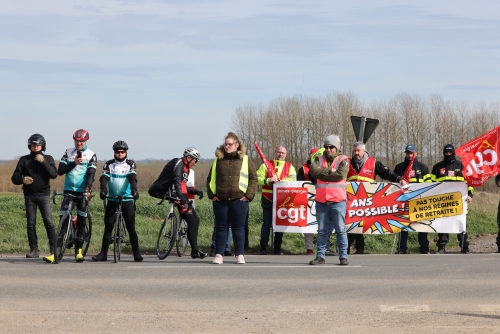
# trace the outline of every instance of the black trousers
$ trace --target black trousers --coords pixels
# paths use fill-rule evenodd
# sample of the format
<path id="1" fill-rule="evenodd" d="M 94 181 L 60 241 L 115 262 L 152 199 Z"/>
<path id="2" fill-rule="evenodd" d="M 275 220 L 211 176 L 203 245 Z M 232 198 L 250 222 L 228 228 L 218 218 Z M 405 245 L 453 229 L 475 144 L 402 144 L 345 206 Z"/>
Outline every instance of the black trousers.
<path id="1" fill-rule="evenodd" d="M 135 256 L 140 255 L 139 245 L 138 241 L 138 237 L 135 228 L 135 210 L 134 206 L 133 201 L 123 201 L 122 204 L 122 214 L 125 222 L 125 226 L 127 230 L 134 255 Z M 109 246 L 111 242 L 115 219 L 115 213 L 117 206 L 117 202 L 112 201 L 108 201 L 106 208 L 104 220 L 104 231 L 101 252 L 103 253 L 107 253 Z"/>
<path id="2" fill-rule="evenodd" d="M 36 213 L 38 208 L 41 214 L 46 231 L 51 253 L 54 251 L 55 229 L 52 220 L 50 201 L 50 195 L 25 194 L 25 203 L 27 223 L 27 233 L 30 250 L 38 249 L 38 240 L 36 230 Z"/>
<path id="3" fill-rule="evenodd" d="M 348 232 L 348 250 L 354 242 L 355 246 L 355 249 L 358 251 L 364 251 L 365 246 L 364 235 L 362 234 L 349 234 Z"/>
<path id="4" fill-rule="evenodd" d="M 189 242 L 191 246 L 192 252 L 198 251 L 198 246 L 197 242 L 199 226 L 199 218 L 193 206 L 189 204 L 187 211 L 180 214 L 181 218 L 185 220 L 188 226 L 187 231 L 187 237 Z M 178 206 L 180 213 L 182 208 Z"/>
<path id="5" fill-rule="evenodd" d="M 468 240 L 467 242 L 468 236 L 467 232 L 463 233 L 457 234 L 457 238 L 459 242 L 460 248 L 466 249 L 469 245 Z M 438 233 L 438 239 L 437 243 L 436 243 L 438 247 L 442 247 L 446 245 L 448 243 L 449 239 L 449 234 L 447 233 Z"/>

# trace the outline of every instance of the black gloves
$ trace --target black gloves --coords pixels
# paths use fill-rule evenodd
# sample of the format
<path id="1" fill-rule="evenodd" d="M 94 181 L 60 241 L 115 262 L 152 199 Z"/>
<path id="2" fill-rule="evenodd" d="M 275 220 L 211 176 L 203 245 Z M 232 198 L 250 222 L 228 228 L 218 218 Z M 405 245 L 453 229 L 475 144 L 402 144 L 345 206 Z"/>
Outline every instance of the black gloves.
<path id="1" fill-rule="evenodd" d="M 102 200 L 106 200 L 107 194 L 107 189 L 106 191 L 102 190 L 101 189 L 100 195 L 100 199 Z"/>
<path id="2" fill-rule="evenodd" d="M 139 193 L 137 191 L 133 190 L 132 191 L 132 196 L 134 200 L 138 200 L 139 198 Z"/>
<path id="3" fill-rule="evenodd" d="M 180 195 L 180 204 L 183 205 L 187 204 L 187 197 L 184 195 Z"/>
<path id="4" fill-rule="evenodd" d="M 199 190 L 196 190 L 195 188 L 194 193 L 195 195 L 199 196 L 199 199 L 201 199 L 205 196 L 204 195 L 203 191 Z"/>

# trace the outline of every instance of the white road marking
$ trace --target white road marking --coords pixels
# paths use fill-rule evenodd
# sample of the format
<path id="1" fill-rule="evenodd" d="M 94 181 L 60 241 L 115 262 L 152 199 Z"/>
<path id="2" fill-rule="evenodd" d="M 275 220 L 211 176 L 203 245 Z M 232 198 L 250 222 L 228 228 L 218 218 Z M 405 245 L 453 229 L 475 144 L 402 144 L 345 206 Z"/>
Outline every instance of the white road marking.
<path id="1" fill-rule="evenodd" d="M 380 305 L 381 312 L 426 312 L 430 311 L 430 309 L 429 305 Z"/>
<path id="2" fill-rule="evenodd" d="M 480 311 L 485 312 L 500 312 L 500 304 L 493 304 L 489 305 L 478 305 Z"/>
<path id="3" fill-rule="evenodd" d="M 221 265 L 209 265 L 205 266 L 195 265 L 165 265 L 143 266 L 127 266 L 128 269 L 171 269 L 169 268 L 176 269 L 185 268 L 192 269 L 196 269 L 217 268 L 359 268 L 362 266 L 339 266 L 341 265 L 327 266 L 323 265 L 319 266 L 304 265 L 284 266 L 273 266 L 251 265 L 246 264 L 244 265 L 237 265 L 234 263 L 225 263 Z"/>

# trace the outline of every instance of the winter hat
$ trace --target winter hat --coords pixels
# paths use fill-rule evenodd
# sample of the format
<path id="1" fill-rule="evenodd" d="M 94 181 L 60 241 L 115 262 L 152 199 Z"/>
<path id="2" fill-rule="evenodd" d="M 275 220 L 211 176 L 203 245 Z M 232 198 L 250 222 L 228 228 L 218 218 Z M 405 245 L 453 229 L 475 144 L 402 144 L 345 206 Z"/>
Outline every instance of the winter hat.
<path id="1" fill-rule="evenodd" d="M 331 145 L 335 146 L 338 149 L 336 150 L 340 150 L 341 146 L 340 138 L 336 135 L 332 134 L 332 135 L 327 136 L 324 141 L 324 146 Z"/>
<path id="2" fill-rule="evenodd" d="M 453 145 L 451 144 L 446 144 L 443 149 L 443 154 L 447 153 L 448 152 L 452 152 L 450 153 L 455 154 L 455 149 Z"/>

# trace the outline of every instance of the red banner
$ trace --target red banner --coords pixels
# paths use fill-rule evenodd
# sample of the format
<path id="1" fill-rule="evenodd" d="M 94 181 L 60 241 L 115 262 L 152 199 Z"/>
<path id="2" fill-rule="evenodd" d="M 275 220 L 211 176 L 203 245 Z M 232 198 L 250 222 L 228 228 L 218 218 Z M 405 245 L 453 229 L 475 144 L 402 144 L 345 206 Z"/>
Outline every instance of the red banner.
<path id="1" fill-rule="evenodd" d="M 498 158 L 500 151 L 500 125 L 484 134 L 462 145 L 456 149 L 456 155 L 460 157 L 464 166 L 464 173 L 470 186 L 477 187 L 482 186 L 484 182 L 491 177 L 496 175 L 500 170 L 500 162 Z"/>
<path id="2" fill-rule="evenodd" d="M 298 188 L 294 187 L 286 188 L 274 188 L 275 195 L 276 225 L 287 226 L 299 226 L 303 227 L 307 226 L 308 192 L 308 188 Z"/>

